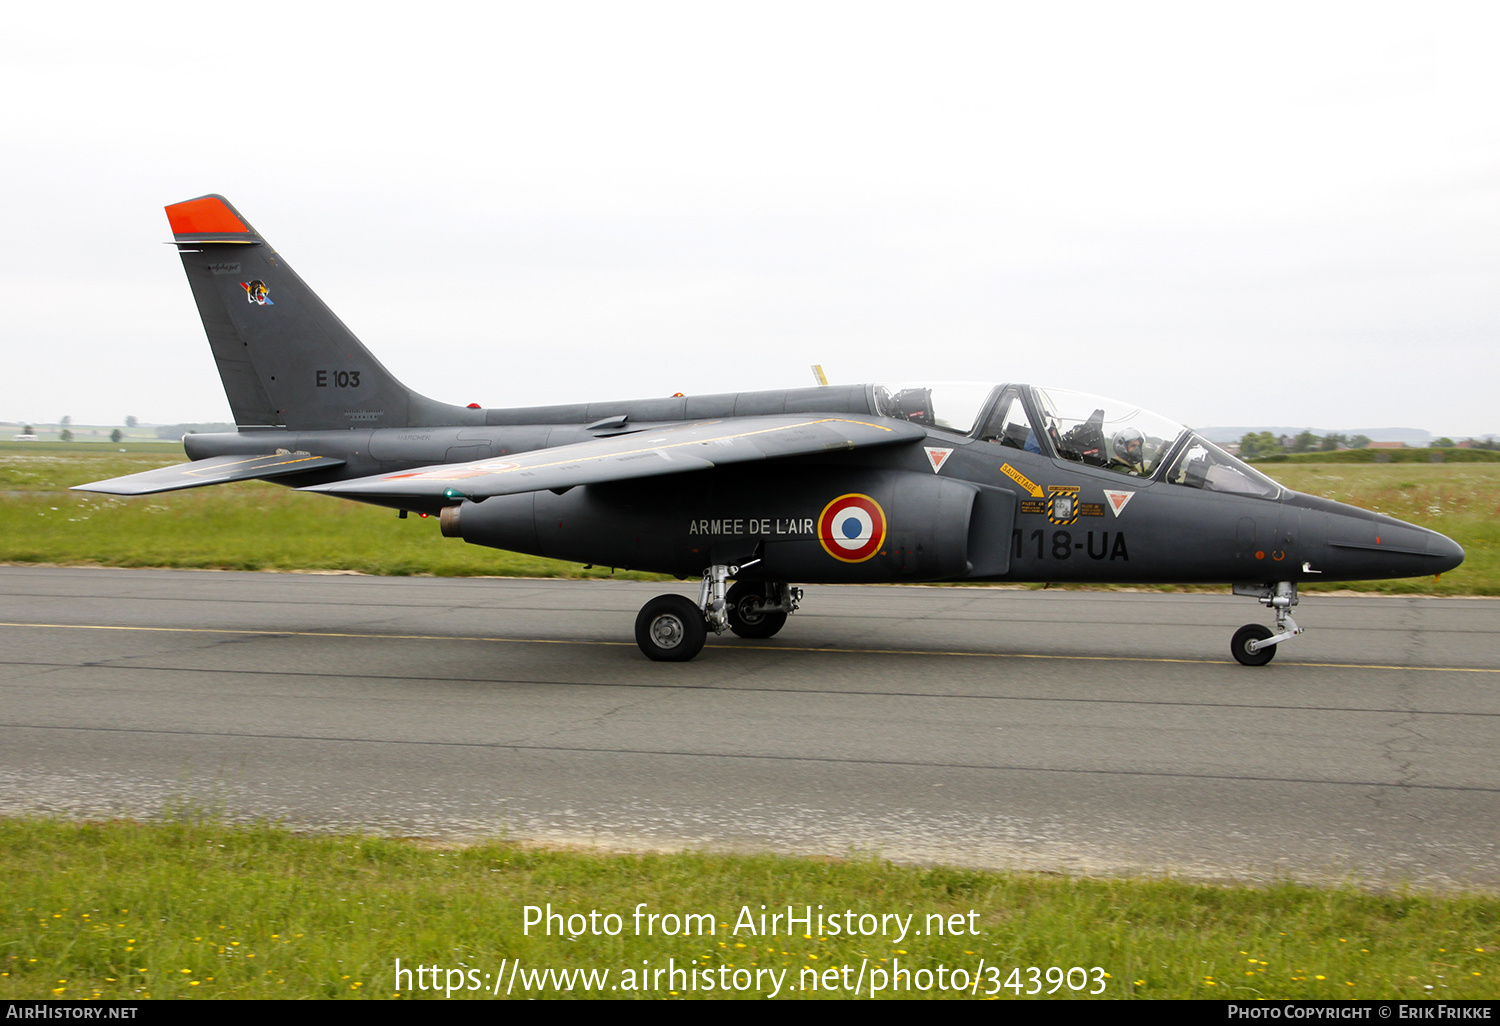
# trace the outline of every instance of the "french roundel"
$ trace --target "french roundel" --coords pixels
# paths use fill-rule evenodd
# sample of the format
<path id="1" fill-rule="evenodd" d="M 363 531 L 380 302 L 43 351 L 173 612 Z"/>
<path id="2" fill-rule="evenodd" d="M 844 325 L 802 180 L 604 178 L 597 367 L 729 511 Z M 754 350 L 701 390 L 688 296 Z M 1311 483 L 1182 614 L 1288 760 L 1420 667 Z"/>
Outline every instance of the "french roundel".
<path id="1" fill-rule="evenodd" d="M 887 525 L 886 517 L 880 505 L 868 496 L 860 494 L 846 494 L 830 502 L 823 511 L 818 522 L 818 537 L 825 551 L 838 560 L 851 563 L 866 561 L 879 552 L 885 540 Z"/>

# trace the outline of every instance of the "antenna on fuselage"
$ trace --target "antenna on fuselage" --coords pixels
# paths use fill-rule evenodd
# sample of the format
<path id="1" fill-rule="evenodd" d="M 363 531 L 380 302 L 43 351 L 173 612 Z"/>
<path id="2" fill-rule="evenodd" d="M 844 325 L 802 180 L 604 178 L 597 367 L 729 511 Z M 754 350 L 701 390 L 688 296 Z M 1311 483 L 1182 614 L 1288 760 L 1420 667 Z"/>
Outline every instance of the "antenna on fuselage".
<path id="1" fill-rule="evenodd" d="M 829 383 L 821 365 L 817 364 L 811 366 L 815 381 L 817 385 L 826 387 Z"/>

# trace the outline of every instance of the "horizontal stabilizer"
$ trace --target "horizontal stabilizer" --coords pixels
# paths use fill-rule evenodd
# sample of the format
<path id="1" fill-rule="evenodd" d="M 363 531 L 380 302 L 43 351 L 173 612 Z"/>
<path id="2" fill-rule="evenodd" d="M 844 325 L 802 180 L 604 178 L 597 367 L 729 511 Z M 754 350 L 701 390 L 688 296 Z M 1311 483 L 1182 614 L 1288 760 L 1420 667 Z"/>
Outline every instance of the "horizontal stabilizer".
<path id="1" fill-rule="evenodd" d="M 299 454 L 282 453 L 250 456 L 219 456 L 73 487 L 78 490 L 120 495 L 142 495 L 245 480 L 266 479 L 318 469 L 343 465 L 344 461 L 340 459 Z"/>
<path id="2" fill-rule="evenodd" d="M 373 496 L 483 499 L 494 496 L 619 481 L 695 471 L 728 464 L 814 454 L 879 445 L 910 443 L 927 436 L 923 429 L 907 422 L 837 416 L 770 415 L 729 420 L 699 421 L 472 462 L 438 465 L 311 486 L 305 489 L 365 500 Z"/>

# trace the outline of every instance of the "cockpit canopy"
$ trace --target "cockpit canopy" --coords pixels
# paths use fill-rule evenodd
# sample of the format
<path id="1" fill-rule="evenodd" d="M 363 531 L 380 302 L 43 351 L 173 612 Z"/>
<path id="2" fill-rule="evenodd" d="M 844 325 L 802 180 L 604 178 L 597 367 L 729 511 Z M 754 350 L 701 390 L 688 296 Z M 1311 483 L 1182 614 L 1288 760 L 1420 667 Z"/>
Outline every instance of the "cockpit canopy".
<path id="1" fill-rule="evenodd" d="M 1279 485 L 1182 425 L 1128 403 L 1075 391 L 1024 385 L 997 385 L 969 382 L 873 385 L 875 409 L 880 415 L 905 420 L 987 442 L 1104 469 L 1118 474 L 1223 492 L 1274 499 L 1282 493 Z"/>

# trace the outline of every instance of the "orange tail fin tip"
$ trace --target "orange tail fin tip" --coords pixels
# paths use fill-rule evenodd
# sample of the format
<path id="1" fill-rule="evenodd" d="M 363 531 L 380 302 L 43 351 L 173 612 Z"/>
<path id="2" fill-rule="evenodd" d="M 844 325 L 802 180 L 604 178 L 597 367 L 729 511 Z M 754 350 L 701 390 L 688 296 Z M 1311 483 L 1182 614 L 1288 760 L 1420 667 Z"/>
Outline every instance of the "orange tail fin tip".
<path id="1" fill-rule="evenodd" d="M 248 233 L 249 229 L 230 209 L 220 197 L 211 195 L 170 205 L 165 208 L 173 233 L 177 235 L 211 233 Z"/>

